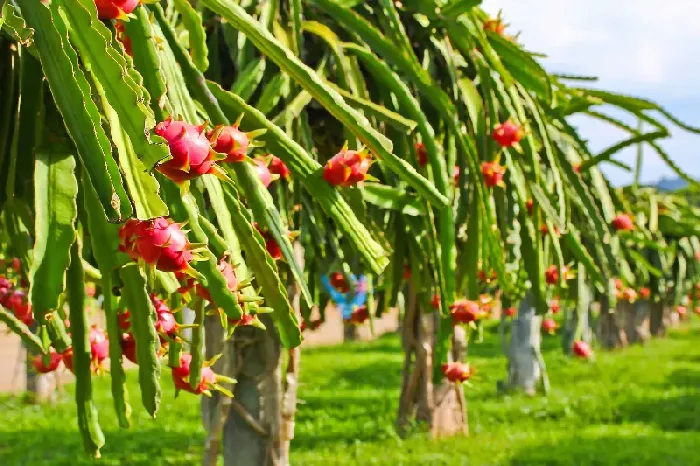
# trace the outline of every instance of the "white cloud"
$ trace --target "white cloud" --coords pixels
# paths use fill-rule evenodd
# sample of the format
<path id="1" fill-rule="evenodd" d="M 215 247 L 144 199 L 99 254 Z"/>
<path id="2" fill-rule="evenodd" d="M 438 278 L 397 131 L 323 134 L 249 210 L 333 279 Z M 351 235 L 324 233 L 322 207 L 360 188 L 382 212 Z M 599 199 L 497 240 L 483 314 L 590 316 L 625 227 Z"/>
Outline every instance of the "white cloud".
<path id="1" fill-rule="evenodd" d="M 509 25 L 507 32 L 513 34 L 520 32 L 519 41 L 529 50 L 548 55 L 542 62 L 549 71 L 596 76 L 600 78 L 596 86 L 617 92 L 650 98 L 672 111 L 683 113 L 683 117 L 698 125 L 700 118 L 694 109 L 700 108 L 700 94 L 697 89 L 700 78 L 700 54 L 695 53 L 696 44 L 700 43 L 700 0 L 484 0 L 483 8 L 494 17 L 502 8 L 504 21 Z M 700 136 L 673 129 L 672 136 L 661 144 L 681 167 L 695 176 L 700 178 L 700 165 L 695 160 L 697 154 L 693 147 L 700 147 Z M 576 123 L 583 137 L 589 140 L 591 148 L 596 152 L 620 140 L 624 135 L 608 125 L 585 119 L 577 119 Z M 646 181 L 655 181 L 664 176 L 675 176 L 659 157 L 647 149 L 641 178 Z M 632 175 L 618 169 L 605 169 L 615 185 L 631 182 Z M 619 154 L 616 158 L 625 163 L 634 163 L 635 149 L 630 149 Z"/>

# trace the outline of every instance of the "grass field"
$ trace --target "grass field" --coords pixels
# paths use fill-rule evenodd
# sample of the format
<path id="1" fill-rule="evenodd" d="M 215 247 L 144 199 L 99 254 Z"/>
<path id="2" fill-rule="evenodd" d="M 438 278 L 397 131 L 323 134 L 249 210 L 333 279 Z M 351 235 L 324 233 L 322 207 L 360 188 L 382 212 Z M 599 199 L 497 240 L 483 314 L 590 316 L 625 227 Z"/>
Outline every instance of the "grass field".
<path id="1" fill-rule="evenodd" d="M 434 441 L 419 433 L 402 440 L 394 430 L 402 358 L 398 336 L 387 336 L 373 342 L 305 350 L 299 408 L 292 463 L 298 465 L 700 465 L 700 326 L 678 329 L 668 338 L 651 342 L 646 348 L 636 347 L 613 353 L 598 352 L 596 362 L 571 361 L 561 354 L 558 337 L 546 337 L 544 345 L 552 387 L 550 397 L 501 396 L 496 393 L 496 381 L 504 377 L 506 364 L 494 335 L 487 335 L 486 343 L 470 345 L 471 361 L 479 373 L 468 390 L 470 437 Z M 132 429 L 119 430 L 112 410 L 108 376 L 95 381 L 101 421 L 107 440 L 100 463 L 106 465 L 197 465 L 204 435 L 198 415 L 198 398 L 185 394 L 174 400 L 170 380 L 163 380 L 164 396 L 158 420 L 149 419 L 139 404 L 135 373 L 129 373 L 131 400 L 134 409 Z M 15 398 L 0 397 L 0 465 L 80 465 L 93 463 L 83 457 L 70 386 L 65 400 L 53 407 L 22 406 Z"/>

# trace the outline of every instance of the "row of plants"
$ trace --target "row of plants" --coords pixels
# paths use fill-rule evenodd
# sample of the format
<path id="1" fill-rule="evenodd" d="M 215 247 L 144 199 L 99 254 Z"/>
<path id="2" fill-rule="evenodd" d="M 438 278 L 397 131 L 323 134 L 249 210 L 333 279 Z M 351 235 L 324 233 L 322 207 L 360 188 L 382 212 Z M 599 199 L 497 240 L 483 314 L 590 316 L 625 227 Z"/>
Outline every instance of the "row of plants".
<path id="1" fill-rule="evenodd" d="M 214 464 L 225 419 L 236 418 L 238 431 L 223 438 L 244 464 L 287 463 L 293 428 L 303 332 L 319 328 L 331 297 L 342 300 L 347 320 L 358 325 L 402 304 L 405 364 L 398 422 L 403 429 L 415 420 L 426 422 L 437 436 L 466 431 L 463 383 L 472 375 L 466 360 L 468 338 L 479 335 L 484 312 L 496 301 L 513 316 L 510 385 L 530 389 L 535 378 L 517 376 L 542 363 L 535 338 L 557 299 L 575 318 L 567 348 L 584 357 L 590 355 L 587 318 L 590 301 L 600 301 L 603 320 L 626 289 L 647 291 L 649 300 L 680 305 L 697 280 L 697 207 L 679 197 L 661 195 L 647 189 L 614 190 L 598 166 L 629 146 L 647 144 L 695 186 L 658 144 L 672 125 L 698 133 L 653 102 L 587 87 L 589 78 L 548 74 L 534 55 L 506 33 L 502 19 L 488 17 L 473 0 L 378 2 L 318 0 L 160 0 L 3 0 L 0 21 L 0 85 L 4 96 L 0 126 L 0 243 L 4 258 L 14 258 L 0 282 L 0 317 L 36 355 L 37 371 L 53 371 L 62 362 L 75 373 L 77 417 L 87 453 L 98 456 L 104 440 L 91 394 L 91 378 L 108 360 L 115 409 L 121 426 L 128 427 L 131 409 L 122 358 L 137 362 L 141 404 L 155 418 L 161 403 L 160 370 L 165 358 L 177 389 L 210 396 L 201 405 L 208 435 L 204 456 Z M 575 114 L 600 119 L 626 132 L 626 138 L 594 155 L 568 119 Z M 86 306 L 86 282 L 101 299 L 107 333 L 91 326 Z M 645 133 L 614 117 L 620 110 L 653 128 Z M 194 322 L 185 324 L 183 308 L 194 312 Z"/>

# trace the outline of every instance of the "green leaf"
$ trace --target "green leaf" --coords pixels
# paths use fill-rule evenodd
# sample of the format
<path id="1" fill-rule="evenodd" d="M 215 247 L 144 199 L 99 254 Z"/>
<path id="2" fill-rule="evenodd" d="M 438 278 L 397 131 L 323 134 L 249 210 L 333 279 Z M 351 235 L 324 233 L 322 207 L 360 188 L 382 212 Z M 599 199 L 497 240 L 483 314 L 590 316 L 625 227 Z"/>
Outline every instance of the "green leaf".
<path id="1" fill-rule="evenodd" d="M 3 322 L 9 329 L 13 333 L 19 336 L 27 347 L 32 353 L 44 355 L 48 354 L 41 341 L 23 322 L 16 318 L 14 314 L 0 305 L 0 322 Z"/>
<path id="2" fill-rule="evenodd" d="M 283 256 L 290 268 L 304 298 L 310 307 L 313 303 L 313 299 L 306 283 L 303 270 L 296 261 L 293 247 L 288 235 L 289 231 L 282 223 L 281 216 L 275 205 L 271 196 L 260 180 L 255 169 L 248 163 L 232 164 L 237 179 L 246 195 L 248 204 L 254 214 L 254 218 L 260 222 L 262 226 L 268 229 L 279 246 Z"/>
<path id="3" fill-rule="evenodd" d="M 261 82 L 265 72 L 267 61 L 263 58 L 259 58 L 252 61 L 240 72 L 232 86 L 230 91 L 239 95 L 242 99 L 247 100 L 251 97 Z"/>
<path id="4" fill-rule="evenodd" d="M 202 19 L 201 14 L 194 9 L 190 4 L 188 0 L 174 0 L 173 4 L 175 8 L 180 14 L 183 25 L 189 34 L 190 53 L 195 64 L 200 71 L 205 72 L 209 68 L 208 54 L 208 50 L 206 42 L 206 34 Z"/>
<path id="5" fill-rule="evenodd" d="M 367 183 L 361 191 L 363 199 L 369 203 L 385 209 L 396 210 L 406 215 L 415 216 L 426 215 L 425 204 L 418 198 L 399 188 L 395 188 L 375 183 Z"/>
<path id="6" fill-rule="evenodd" d="M 413 187 L 422 196 L 437 206 L 447 205 L 448 201 L 446 197 L 435 189 L 433 185 L 420 175 L 406 162 L 391 153 L 391 142 L 384 136 L 372 129 L 366 118 L 350 107 L 339 94 L 324 83 L 317 74 L 286 49 L 267 31 L 259 27 L 259 24 L 240 7 L 231 0 L 203 0 L 203 3 L 241 31 L 267 56 L 274 62 L 296 82 L 313 96 L 319 103 L 348 128 L 382 161 L 404 181 Z"/>
<path id="7" fill-rule="evenodd" d="M 635 135 L 629 138 L 619 142 L 609 147 L 602 151 L 593 158 L 584 161 L 581 165 L 581 171 L 584 171 L 591 167 L 610 160 L 610 158 L 625 148 L 645 142 L 653 141 L 657 139 L 668 137 L 669 133 L 665 130 L 639 134 Z"/>
<path id="8" fill-rule="evenodd" d="M 131 263 L 121 268 L 120 274 L 123 285 L 122 294 L 131 316 L 131 327 L 136 345 L 136 356 L 139 367 L 138 374 L 142 403 L 149 415 L 155 417 L 158 410 L 161 398 L 160 377 L 161 370 L 158 358 L 158 352 L 160 348 L 160 341 L 154 325 L 156 313 L 146 288 L 146 280 L 138 265 Z"/>
<path id="9" fill-rule="evenodd" d="M 111 33 L 98 18 L 94 0 L 59 0 L 71 30 L 70 40 L 77 48 L 84 65 L 103 89 L 109 103 L 119 116 L 119 121 L 127 134 L 136 153 L 147 169 L 151 170 L 156 164 L 170 157 L 167 146 L 161 142 L 153 143 L 150 139 L 150 131 L 155 125 L 154 116 L 148 104 L 148 95 L 139 82 L 140 78 L 130 62 L 113 45 Z"/>
<path id="10" fill-rule="evenodd" d="M 132 201 L 136 211 L 136 218 L 144 220 L 162 216 L 168 216 L 168 208 L 159 196 L 160 187 L 156 179 L 146 168 L 136 154 L 130 140 L 123 129 L 120 117 L 108 103 L 104 101 L 104 111 L 110 125 L 112 140 L 117 149 L 121 169 Z"/>
<path id="11" fill-rule="evenodd" d="M 247 263 L 253 272 L 258 283 L 262 286 L 266 302 L 266 306 L 274 309 L 272 316 L 277 326 L 282 344 L 289 349 L 301 345 L 302 338 L 294 310 L 289 302 L 286 290 L 280 280 L 277 266 L 267 252 L 265 248 L 265 242 L 262 236 L 252 225 L 252 220 L 239 199 L 235 190 L 230 189 L 224 191 L 226 201 L 229 207 L 233 226 L 243 249 L 246 253 Z"/>
<path id="12" fill-rule="evenodd" d="M 146 8 L 137 8 L 131 13 L 136 17 L 124 23 L 127 36 L 131 39 L 134 65 L 141 75 L 143 85 L 150 95 L 150 103 L 156 119 L 163 121 L 173 113 L 168 104 L 166 83 L 163 75 L 156 37 Z"/>
<path id="13" fill-rule="evenodd" d="M 76 238 L 75 222 L 77 218 L 77 210 L 76 199 L 78 191 L 78 184 L 75 173 L 76 161 L 72 153 L 43 151 L 37 153 L 35 173 L 35 242 L 33 252 L 33 260 L 29 273 L 30 283 L 29 298 L 39 322 L 43 322 L 47 314 L 58 308 L 61 295 L 65 288 L 65 275 L 70 263 L 70 249 Z"/>
<path id="14" fill-rule="evenodd" d="M 89 84 L 78 64 L 78 57 L 68 42 L 68 32 L 64 21 L 56 12 L 56 2 L 48 6 L 43 3 L 38 4 L 33 0 L 17 0 L 27 24 L 34 30 L 34 40 L 44 72 L 68 133 L 76 144 L 77 152 L 93 186 L 97 189 L 101 205 L 110 221 L 118 221 L 131 215 L 131 208 L 118 175 L 118 169 L 112 158 L 109 141 L 100 124 L 100 116 L 97 108 L 92 99 Z"/>
<path id="15" fill-rule="evenodd" d="M 473 8 L 481 4 L 483 0 L 452 0 L 445 6 L 440 9 L 440 16 L 448 20 L 455 20 L 461 15 L 467 12 Z"/>
<path id="16" fill-rule="evenodd" d="M 80 239 L 77 239 L 70 248 L 70 266 L 67 274 L 69 314 L 73 339 L 73 370 L 76 378 L 75 395 L 77 410 L 78 425 L 81 432 L 86 453 L 96 458 L 100 456 L 99 450 L 105 443 L 104 435 L 98 423 L 98 411 L 92 397 L 92 357 L 89 333 L 89 319 L 85 307 L 85 293 L 84 276 L 82 268 Z"/>

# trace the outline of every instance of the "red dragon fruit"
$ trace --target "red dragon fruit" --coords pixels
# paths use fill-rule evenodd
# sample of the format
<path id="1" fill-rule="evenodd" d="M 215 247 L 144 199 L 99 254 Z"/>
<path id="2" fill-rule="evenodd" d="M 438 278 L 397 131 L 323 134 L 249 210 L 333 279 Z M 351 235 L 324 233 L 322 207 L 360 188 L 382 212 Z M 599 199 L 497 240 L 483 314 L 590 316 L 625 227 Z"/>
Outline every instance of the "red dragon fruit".
<path id="1" fill-rule="evenodd" d="M 217 377 L 211 368 L 206 366 L 201 368 L 201 380 L 199 384 L 196 388 L 192 388 L 189 381 L 190 373 L 190 367 L 192 356 L 189 354 L 185 353 L 180 356 L 180 366 L 172 368 L 172 377 L 174 384 L 177 389 L 189 392 L 198 395 L 203 394 L 210 394 L 210 389 L 212 389 L 217 382 Z"/>
<path id="2" fill-rule="evenodd" d="M 441 298 L 439 294 L 437 293 L 435 293 L 432 298 L 431 302 L 431 306 L 435 309 L 439 309 L 441 304 Z"/>
<path id="3" fill-rule="evenodd" d="M 370 154 L 365 150 L 360 151 L 350 150 L 345 146 L 334 156 L 325 164 L 323 177 L 329 183 L 334 186 L 342 186 L 346 187 L 353 186 L 367 178 L 367 173 L 371 164 Z"/>
<path id="4" fill-rule="evenodd" d="M 427 165 L 428 161 L 427 156 L 427 152 L 425 146 L 422 142 L 418 142 L 415 146 L 418 164 L 421 168 Z"/>
<path id="5" fill-rule="evenodd" d="M 588 343 L 581 341 L 576 341 L 573 343 L 572 350 L 574 355 L 581 358 L 588 359 L 592 356 L 593 352 Z"/>
<path id="6" fill-rule="evenodd" d="M 500 19 L 496 18 L 497 19 L 490 19 L 484 22 L 483 26 L 484 30 L 493 32 L 502 36 L 504 35 L 505 31 L 505 26 L 504 22 Z"/>
<path id="7" fill-rule="evenodd" d="M 49 357 L 49 363 L 47 366 L 44 362 L 42 355 L 36 355 L 32 361 L 34 368 L 38 373 L 43 374 L 49 373 L 55 371 L 59 366 L 63 359 L 62 355 L 51 350 Z"/>
<path id="8" fill-rule="evenodd" d="M 640 298 L 645 300 L 649 299 L 651 295 L 651 292 L 650 288 L 646 287 L 642 287 L 639 292 Z"/>
<path id="9" fill-rule="evenodd" d="M 549 308 L 552 313 L 553 314 L 557 314 L 561 311 L 561 306 L 560 301 L 557 296 L 556 298 L 549 302 Z"/>
<path id="10" fill-rule="evenodd" d="M 613 228 L 617 231 L 630 231 L 636 228 L 632 219 L 629 215 L 624 214 L 620 214 L 615 217 L 612 222 Z"/>
<path id="11" fill-rule="evenodd" d="M 473 372 L 468 364 L 461 362 L 451 362 L 442 364 L 442 371 L 445 376 L 450 382 L 461 383 L 467 381 L 472 376 Z"/>
<path id="12" fill-rule="evenodd" d="M 558 327 L 557 323 L 554 320 L 550 319 L 544 319 L 542 322 L 541 326 L 543 331 L 549 333 L 550 335 L 555 333 L 555 332 Z"/>
<path id="13" fill-rule="evenodd" d="M 216 160 L 215 152 L 211 148 L 209 141 L 203 133 L 203 126 L 196 126 L 183 121 L 175 121 L 170 118 L 157 124 L 154 130 L 156 134 L 162 137 L 167 141 L 172 159 L 158 165 L 157 169 L 168 178 L 178 184 L 198 177 L 205 174 L 217 174 L 214 164 Z"/>
<path id="14" fill-rule="evenodd" d="M 268 188 L 272 182 L 276 179 L 271 172 L 268 167 L 264 160 L 257 157 L 254 161 L 257 173 L 260 180 L 265 187 Z"/>
<path id="15" fill-rule="evenodd" d="M 622 300 L 630 302 L 634 302 L 637 298 L 637 292 L 633 289 L 629 287 L 627 287 L 619 294 L 618 298 Z"/>
<path id="16" fill-rule="evenodd" d="M 281 178 L 286 179 L 290 176 L 290 170 L 286 165 L 279 157 L 272 155 L 268 155 L 270 161 L 268 167 L 270 171 L 273 175 L 277 175 Z"/>
<path id="17" fill-rule="evenodd" d="M 141 0 L 95 0 L 96 5 L 99 18 L 104 20 L 125 19 L 127 15 L 131 13 L 139 4 Z"/>
<path id="18" fill-rule="evenodd" d="M 505 316 L 508 317 L 513 317 L 516 315 L 517 311 L 515 307 L 508 307 L 503 311 Z"/>
<path id="19" fill-rule="evenodd" d="M 243 326 L 249 326 L 253 325 L 256 319 L 255 315 L 247 313 L 243 313 L 240 319 L 236 320 L 228 318 L 228 323 L 234 327 Z"/>
<path id="20" fill-rule="evenodd" d="M 274 260 L 278 260 L 282 258 L 282 253 L 278 243 L 269 231 L 263 230 L 260 227 L 256 222 L 254 226 L 262 236 L 265 242 L 265 247 L 267 251 Z"/>
<path id="21" fill-rule="evenodd" d="M 526 202 L 526 208 L 528 212 L 529 215 L 532 215 L 534 207 L 534 202 L 532 199 L 528 199 Z"/>
<path id="22" fill-rule="evenodd" d="M 323 323 L 323 320 L 319 319 L 314 319 L 313 321 L 312 319 L 308 325 L 306 320 L 302 320 L 301 324 L 300 325 L 300 329 L 303 333 L 307 328 L 313 331 L 317 330 Z"/>
<path id="23" fill-rule="evenodd" d="M 462 299 L 454 302 L 450 309 L 451 314 L 454 325 L 463 324 L 468 324 L 477 320 L 482 317 L 483 313 L 478 303 L 466 299 Z"/>
<path id="24" fill-rule="evenodd" d="M 91 369 L 93 373 L 97 373 L 102 366 L 102 362 L 108 357 L 109 347 L 108 341 L 105 332 L 93 325 L 89 331 L 89 338 L 91 354 Z M 64 364 L 72 373 L 74 369 L 73 364 L 73 348 L 69 348 L 61 354 L 62 356 Z"/>
<path id="25" fill-rule="evenodd" d="M 89 332 L 89 337 L 92 359 L 93 364 L 99 367 L 104 360 L 108 357 L 109 345 L 105 332 L 93 324 Z"/>
<path id="26" fill-rule="evenodd" d="M 409 264 L 404 264 L 403 275 L 403 279 L 407 281 L 411 279 L 412 273 L 411 269 Z"/>
<path id="27" fill-rule="evenodd" d="M 122 350 L 122 354 L 130 361 L 135 364 L 138 364 L 136 354 L 136 343 L 132 333 L 122 333 L 120 341 L 120 345 Z"/>
<path id="28" fill-rule="evenodd" d="M 681 317 L 685 316 L 687 313 L 687 309 L 686 307 L 682 305 L 678 305 L 676 308 L 676 310 L 677 314 Z"/>
<path id="29" fill-rule="evenodd" d="M 505 186 L 503 179 L 505 172 L 505 167 L 500 165 L 495 162 L 483 162 L 481 168 L 485 183 L 488 188 L 492 188 L 497 186 L 501 187 Z"/>
<path id="30" fill-rule="evenodd" d="M 510 147 L 519 142 L 524 135 L 524 131 L 517 125 L 509 120 L 496 126 L 492 134 L 493 139 L 502 147 Z"/>
<path id="31" fill-rule="evenodd" d="M 72 372 L 74 371 L 73 366 L 73 351 L 72 347 L 67 348 L 62 354 L 63 362 L 66 368 L 70 370 Z"/>
<path id="32" fill-rule="evenodd" d="M 556 284 L 558 283 L 559 279 L 559 270 L 557 266 L 555 265 L 551 265 L 553 266 L 548 267 L 545 272 L 545 277 L 546 283 L 551 285 Z"/>
<path id="33" fill-rule="evenodd" d="M 171 311 L 164 303 L 154 296 L 151 297 L 155 308 L 157 317 L 154 323 L 154 327 L 159 334 L 171 336 L 175 335 L 177 324 L 175 317 Z M 161 338 L 162 344 L 165 340 Z"/>
<path id="34" fill-rule="evenodd" d="M 25 325 L 30 326 L 34 323 L 32 308 L 27 295 L 24 291 L 19 290 L 15 290 L 6 300 L 8 306 L 12 311 L 16 318 L 24 323 Z"/>
<path id="35" fill-rule="evenodd" d="M 350 290 L 350 286 L 345 276 L 342 272 L 337 271 L 329 274 L 329 281 L 332 287 L 341 293 L 346 293 Z"/>
<path id="36" fill-rule="evenodd" d="M 352 312 L 349 319 L 352 324 L 359 325 L 363 324 L 369 317 L 369 312 L 367 307 L 363 305 L 355 308 Z"/>
<path id="37" fill-rule="evenodd" d="M 540 228 L 540 231 L 543 236 L 545 236 L 549 234 L 549 229 L 547 225 L 548 224 L 542 224 Z M 554 230 L 554 235 L 558 237 L 559 235 L 560 237 L 560 231 L 555 225 Z"/>
<path id="38" fill-rule="evenodd" d="M 218 127 L 206 134 L 212 143 L 215 152 L 225 155 L 227 157 L 221 162 L 230 163 L 235 163 L 244 161 L 248 150 L 251 143 L 251 139 L 248 134 L 240 130 L 238 125 Z"/>
<path id="39" fill-rule="evenodd" d="M 134 259 L 143 259 L 148 265 L 153 265 L 159 270 L 166 272 L 176 272 L 188 269 L 188 264 L 194 258 L 193 254 L 189 249 L 190 244 L 187 239 L 186 234 L 182 229 L 181 225 L 163 217 L 159 217 L 148 221 L 129 220 L 122 227 L 120 231 L 120 250 L 126 252 Z"/>
<path id="40" fill-rule="evenodd" d="M 492 269 L 488 275 L 485 270 L 479 270 L 477 273 L 477 278 L 482 282 L 486 284 L 489 284 L 495 280 L 496 280 L 497 276 L 496 271 Z"/>

